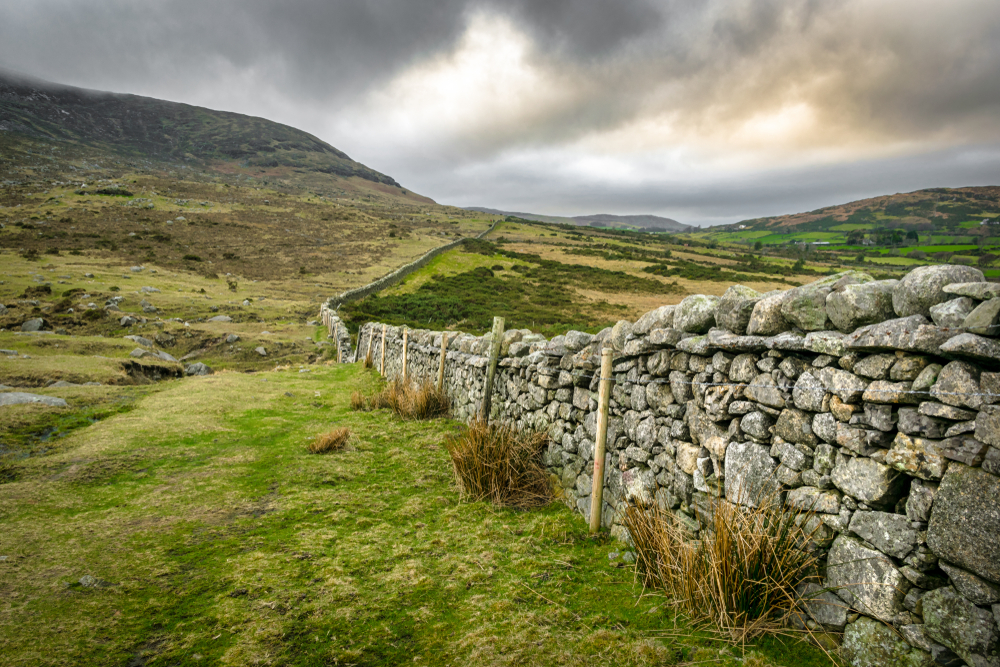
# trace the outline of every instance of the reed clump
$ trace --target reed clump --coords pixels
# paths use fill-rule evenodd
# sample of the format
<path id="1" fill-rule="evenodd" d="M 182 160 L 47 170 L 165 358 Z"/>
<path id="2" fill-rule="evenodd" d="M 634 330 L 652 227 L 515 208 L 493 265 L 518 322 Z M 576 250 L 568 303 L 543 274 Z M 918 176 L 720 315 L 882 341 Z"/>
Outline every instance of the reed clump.
<path id="1" fill-rule="evenodd" d="M 778 502 L 767 502 L 756 508 L 746 507 L 715 498 L 709 525 L 695 541 L 672 514 L 656 506 L 645 507 L 629 502 L 621 516 L 636 548 L 636 568 L 645 585 L 664 590 L 694 620 L 711 622 L 733 641 L 742 643 L 769 632 L 782 631 L 797 608 L 795 587 L 803 582 L 818 581 L 816 556 L 804 549 L 811 543 L 812 534 L 795 523 L 794 513 L 783 511 Z"/>
<path id="2" fill-rule="evenodd" d="M 369 411 L 386 408 L 390 409 L 399 417 L 409 420 L 424 420 L 448 415 L 450 404 L 447 395 L 430 382 L 416 384 L 399 380 L 395 380 L 372 394 L 366 394 L 356 391 L 352 394 L 351 401 L 352 410 Z"/>
<path id="3" fill-rule="evenodd" d="M 478 419 L 462 430 L 460 434 L 447 439 L 446 443 L 463 499 L 470 501 L 486 500 L 496 505 L 524 509 L 544 506 L 552 500 L 552 493 L 546 472 L 539 457 L 547 439 L 545 432 L 522 432 L 510 426 L 491 424 Z"/>
<path id="4" fill-rule="evenodd" d="M 337 427 L 326 433 L 318 435 L 308 446 L 310 452 L 316 454 L 323 454 L 344 449 L 352 436 L 351 430 L 347 427 Z"/>

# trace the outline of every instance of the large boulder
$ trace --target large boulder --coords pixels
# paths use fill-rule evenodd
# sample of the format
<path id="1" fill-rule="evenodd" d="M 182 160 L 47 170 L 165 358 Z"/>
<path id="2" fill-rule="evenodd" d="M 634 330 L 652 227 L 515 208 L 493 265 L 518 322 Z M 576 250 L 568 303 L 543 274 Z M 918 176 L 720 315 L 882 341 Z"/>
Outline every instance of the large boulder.
<path id="1" fill-rule="evenodd" d="M 627 336 L 633 335 L 634 325 L 626 320 L 619 320 L 613 327 L 610 336 L 610 341 L 611 345 L 615 351 L 620 352 L 624 351 Z"/>
<path id="2" fill-rule="evenodd" d="M 1000 502 L 1000 478 L 983 470 L 952 462 L 943 478 L 934 498 L 927 534 L 927 544 L 938 557 L 995 584 L 1000 584 Z"/>
<path id="3" fill-rule="evenodd" d="M 835 289 L 826 297 L 826 313 L 835 326 L 843 332 L 852 332 L 861 326 L 877 323 L 894 317 L 892 302 L 892 294 L 898 280 L 883 280 L 871 282 L 849 284 Z"/>
<path id="4" fill-rule="evenodd" d="M 834 592 L 854 609 L 889 623 L 902 608 L 902 603 L 908 588 L 907 580 L 887 556 L 876 550 L 867 548 L 859 540 L 840 534 L 833 543 L 828 558 L 826 587 Z"/>
<path id="5" fill-rule="evenodd" d="M 759 292 L 743 285 L 733 285 L 728 288 L 719 301 L 716 307 L 715 319 L 717 326 L 738 334 L 745 334 L 754 308 L 762 296 Z"/>
<path id="6" fill-rule="evenodd" d="M 690 295 L 682 300 L 674 312 L 674 328 L 691 333 L 707 333 L 710 328 L 715 325 L 715 310 L 720 297 L 709 295 Z"/>
<path id="7" fill-rule="evenodd" d="M 781 293 L 761 298 L 754 306 L 746 331 L 747 335 L 771 336 L 790 329 L 791 326 L 782 314 L 782 303 L 787 293 Z"/>
<path id="8" fill-rule="evenodd" d="M 43 330 L 46 324 L 45 320 L 42 318 L 35 318 L 24 321 L 19 329 L 24 332 L 34 332 Z"/>
<path id="9" fill-rule="evenodd" d="M 995 667 L 1000 664 L 1000 637 L 995 620 L 990 612 L 978 607 L 962 597 L 949 587 L 943 587 L 930 592 L 921 598 L 924 621 L 927 635 L 956 653 L 971 667 Z"/>
<path id="10" fill-rule="evenodd" d="M 894 288 L 892 297 L 893 307 L 899 318 L 918 314 L 930 317 L 930 308 L 954 297 L 942 288 L 953 283 L 985 282 L 984 274 L 976 268 L 959 265 L 932 265 L 930 266 L 919 266 L 910 271 Z"/>
<path id="11" fill-rule="evenodd" d="M 43 405 L 51 407 L 68 407 L 68 403 L 63 399 L 55 397 L 41 395 L 23 392 L 0 392 L 0 406 L 27 404 L 34 404 Z"/>

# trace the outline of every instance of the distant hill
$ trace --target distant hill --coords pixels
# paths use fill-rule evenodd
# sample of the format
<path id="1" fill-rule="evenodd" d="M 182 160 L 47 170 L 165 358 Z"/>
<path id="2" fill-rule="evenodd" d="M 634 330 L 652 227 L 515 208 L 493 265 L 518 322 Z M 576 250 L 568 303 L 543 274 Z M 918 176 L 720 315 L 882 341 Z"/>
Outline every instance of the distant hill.
<path id="1" fill-rule="evenodd" d="M 652 215 L 625 215 L 599 214 L 569 217 L 559 216 L 548 216 L 522 212 L 505 211 L 483 207 L 465 207 L 469 210 L 498 215 L 513 216 L 528 220 L 558 224 L 569 224 L 599 228 L 606 227 L 618 228 L 625 227 L 648 231 L 665 232 L 683 232 L 696 231 L 695 227 L 681 223 L 673 219 Z"/>
<path id="2" fill-rule="evenodd" d="M 771 230 L 782 233 L 797 231 L 821 231 L 845 225 L 898 227 L 919 230 L 944 227 L 965 223 L 970 224 L 986 218 L 996 218 L 1000 207 L 1000 186 L 976 186 L 953 188 L 933 188 L 880 196 L 822 208 L 814 211 L 745 220 L 731 225 L 713 227 L 711 231 Z"/>
<path id="3" fill-rule="evenodd" d="M 175 162 L 214 171 L 231 172 L 233 168 L 266 172 L 278 177 L 301 175 L 330 175 L 342 178 L 356 177 L 394 188 L 401 187 L 394 179 L 353 160 L 343 152 L 303 131 L 265 119 L 133 95 L 94 91 L 42 81 L 0 69 L 0 138 L 55 142 L 87 151 L 138 159 Z"/>

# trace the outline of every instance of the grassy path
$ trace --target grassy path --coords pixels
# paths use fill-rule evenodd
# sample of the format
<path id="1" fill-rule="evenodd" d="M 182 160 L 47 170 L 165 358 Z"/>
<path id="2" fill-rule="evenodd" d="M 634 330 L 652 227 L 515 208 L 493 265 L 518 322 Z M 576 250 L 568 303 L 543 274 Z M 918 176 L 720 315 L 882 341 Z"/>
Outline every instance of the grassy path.
<path id="1" fill-rule="evenodd" d="M 454 422 L 403 423 L 383 413 L 358 414 L 348 411 L 349 392 L 371 380 L 355 367 L 313 367 L 312 372 L 231 373 L 166 382 L 136 398 L 136 407 L 73 433 L 50 454 L 19 461 L 15 480 L 0 484 L 0 665 L 394 665 L 399 664 L 592 665 L 666 664 L 827 665 L 824 655 L 798 642 L 765 642 L 740 661 L 737 653 L 679 626 L 658 596 L 641 597 L 630 570 L 607 558 L 621 546 L 588 538 L 583 520 L 558 503 L 530 514 L 459 503 L 442 437 L 458 427 Z M 349 425 L 358 437 L 347 451 L 321 456 L 306 453 L 307 441 L 334 425 Z"/>

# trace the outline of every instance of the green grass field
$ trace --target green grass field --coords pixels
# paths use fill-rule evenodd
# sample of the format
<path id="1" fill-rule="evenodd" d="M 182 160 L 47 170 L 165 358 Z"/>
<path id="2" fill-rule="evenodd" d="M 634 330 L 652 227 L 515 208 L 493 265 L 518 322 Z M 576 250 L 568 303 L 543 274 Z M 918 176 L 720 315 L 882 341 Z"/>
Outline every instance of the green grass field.
<path id="1" fill-rule="evenodd" d="M 0 593 L 0 653 L 3 665 L 408 665 L 657 665 L 694 664 L 808 667 L 830 663 L 821 651 L 793 639 L 768 639 L 744 652 L 714 640 L 710 632 L 696 632 L 672 611 L 669 601 L 636 585 L 631 569 L 610 555 L 624 545 L 588 536 L 583 519 L 558 502 L 538 511 L 520 512 L 460 501 L 443 440 L 459 426 L 452 421 L 400 422 L 385 412 L 353 413 L 348 409 L 350 391 L 371 386 L 373 378 L 356 366 L 312 366 L 307 372 L 227 373 L 117 390 L 129 404 L 50 442 L 47 449 L 5 465 L 0 486 Z M 321 456 L 306 453 L 307 442 L 334 426 L 350 426 L 355 437 L 346 450 Z M 66 410 L 49 408 L 68 419 L 92 399 L 83 389 Z"/>

